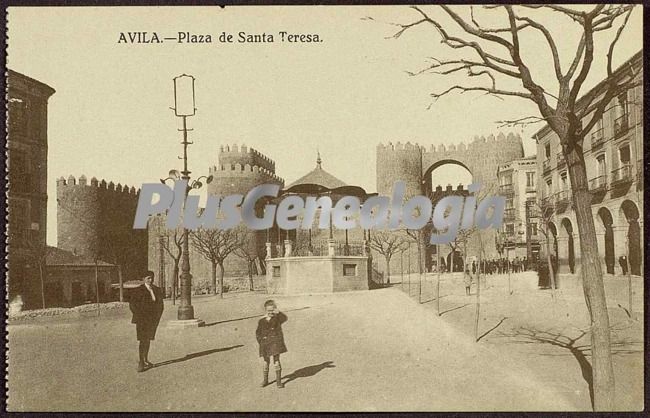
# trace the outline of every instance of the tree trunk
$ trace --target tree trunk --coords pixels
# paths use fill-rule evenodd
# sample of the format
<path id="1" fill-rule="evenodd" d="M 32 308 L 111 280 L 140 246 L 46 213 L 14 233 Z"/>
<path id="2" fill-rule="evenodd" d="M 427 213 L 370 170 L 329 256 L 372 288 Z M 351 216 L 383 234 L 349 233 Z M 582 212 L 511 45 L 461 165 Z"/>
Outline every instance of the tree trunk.
<path id="1" fill-rule="evenodd" d="M 573 202 L 580 239 L 581 260 L 583 287 L 586 303 L 589 311 L 591 323 L 592 373 L 594 401 L 594 410 L 599 411 L 610 411 L 614 409 L 615 385 L 613 368 L 611 356 L 609 320 L 596 234 L 591 207 L 591 195 L 588 189 L 588 181 L 581 147 L 577 146 L 565 156 L 569 170 L 569 175 L 573 192 Z M 567 138 L 563 143 L 576 143 L 575 138 Z"/>
<path id="2" fill-rule="evenodd" d="M 385 255 L 386 261 L 386 272 L 387 284 L 390 284 L 390 260 L 391 256 L 387 255 Z"/>
<path id="3" fill-rule="evenodd" d="M 254 284 L 252 272 L 252 265 L 254 262 L 254 260 L 250 260 L 248 263 L 248 271 L 249 285 L 249 289 L 250 291 L 254 291 Z"/>
<path id="4" fill-rule="evenodd" d="M 477 289 L 476 298 L 475 321 L 474 327 L 475 341 L 478 341 L 479 338 L 478 333 L 479 326 L 480 308 L 480 292 L 481 286 L 480 282 L 481 278 L 482 251 L 482 241 L 480 235 L 480 231 L 478 231 L 479 235 L 478 237 L 479 241 L 479 253 L 476 274 Z"/>
<path id="5" fill-rule="evenodd" d="M 224 267 L 222 262 L 218 263 L 219 269 L 219 289 L 220 297 L 223 298 L 224 290 Z"/>
<path id="6" fill-rule="evenodd" d="M 179 259 L 174 259 L 173 276 L 172 298 L 172 302 L 174 306 L 175 305 L 176 297 L 178 293 L 177 291 L 179 275 Z"/>
<path id="7" fill-rule="evenodd" d="M 212 261 L 211 266 L 211 284 L 212 292 L 215 296 L 217 293 L 217 263 Z"/>
<path id="8" fill-rule="evenodd" d="M 545 228 L 546 229 L 547 253 L 547 261 L 549 274 L 549 278 L 551 286 L 551 294 L 553 299 L 555 300 L 555 290 L 556 286 L 555 281 L 555 271 L 554 273 L 551 257 L 551 233 L 548 226 L 547 222 Z"/>

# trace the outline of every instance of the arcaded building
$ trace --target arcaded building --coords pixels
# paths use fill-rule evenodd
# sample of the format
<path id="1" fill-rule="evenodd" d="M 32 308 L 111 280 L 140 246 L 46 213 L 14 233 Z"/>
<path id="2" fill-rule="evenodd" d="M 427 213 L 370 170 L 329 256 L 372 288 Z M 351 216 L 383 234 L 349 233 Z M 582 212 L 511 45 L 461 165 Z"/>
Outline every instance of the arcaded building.
<path id="1" fill-rule="evenodd" d="M 9 184 L 8 189 L 8 260 L 9 264 L 8 285 L 9 301 L 20 295 L 27 309 L 41 306 L 41 292 L 39 266 L 46 252 L 47 208 L 48 99 L 56 92 L 53 88 L 39 81 L 9 69 L 7 78 L 8 118 L 7 135 L 8 171 Z"/>
<path id="2" fill-rule="evenodd" d="M 620 256 L 626 256 L 629 261 L 631 274 L 642 275 L 644 270 L 643 261 L 644 236 L 643 229 L 643 132 L 643 53 L 639 52 L 614 72 L 613 77 L 618 82 L 632 78 L 639 80 L 638 86 L 619 92 L 607 106 L 601 119 L 585 137 L 583 145 L 586 168 L 592 199 L 592 208 L 603 272 L 611 274 L 621 274 Z M 538 195 L 542 209 L 553 211 L 549 227 L 552 238 L 551 251 L 559 257 L 559 273 L 579 272 L 580 267 L 580 238 L 571 200 L 571 189 L 566 163 L 562 157 L 561 147 L 558 136 L 546 125 L 534 135 L 537 145 Z M 578 101 L 579 109 L 605 93 L 608 80 L 603 80 Z"/>

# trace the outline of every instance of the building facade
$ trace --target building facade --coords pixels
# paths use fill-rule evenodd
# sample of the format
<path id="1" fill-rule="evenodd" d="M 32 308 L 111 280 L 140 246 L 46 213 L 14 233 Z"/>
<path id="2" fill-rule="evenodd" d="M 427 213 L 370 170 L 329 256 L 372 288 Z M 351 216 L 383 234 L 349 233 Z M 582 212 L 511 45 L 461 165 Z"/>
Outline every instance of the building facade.
<path id="1" fill-rule="evenodd" d="M 41 303 L 41 273 L 47 251 L 46 243 L 47 217 L 48 100 L 56 90 L 41 82 L 9 69 L 7 78 L 8 88 L 8 122 L 7 131 L 8 175 L 9 179 L 8 192 L 8 259 L 9 263 L 8 288 L 10 301 L 20 295 L 26 308 L 39 307 Z"/>
<path id="2" fill-rule="evenodd" d="M 512 259 L 516 257 L 520 259 L 525 258 L 533 262 L 538 258 L 540 246 L 539 241 L 538 222 L 535 209 L 537 197 L 537 165 L 536 156 L 531 156 L 506 163 L 498 166 L 497 177 L 499 185 L 499 195 L 506 197 L 506 203 L 503 226 L 497 237 L 498 248 L 500 252 L 500 256 Z"/>
<path id="3" fill-rule="evenodd" d="M 606 107 L 601 119 L 585 137 L 583 145 L 584 157 L 592 200 L 592 208 L 603 272 L 613 274 L 622 274 L 621 257 L 626 256 L 632 274 L 643 275 L 643 213 L 643 57 L 640 51 L 614 72 L 613 77 L 618 82 L 632 78 L 638 81 L 638 86 L 620 92 Z M 575 214 L 571 202 L 571 186 L 558 137 L 547 125 L 534 135 L 537 143 L 538 187 L 539 207 L 551 214 L 548 229 L 552 240 L 550 249 L 558 257 L 560 273 L 578 273 L 580 266 L 579 238 Z M 578 101 L 578 106 L 586 106 L 604 95 L 607 80 L 603 80 Z"/>

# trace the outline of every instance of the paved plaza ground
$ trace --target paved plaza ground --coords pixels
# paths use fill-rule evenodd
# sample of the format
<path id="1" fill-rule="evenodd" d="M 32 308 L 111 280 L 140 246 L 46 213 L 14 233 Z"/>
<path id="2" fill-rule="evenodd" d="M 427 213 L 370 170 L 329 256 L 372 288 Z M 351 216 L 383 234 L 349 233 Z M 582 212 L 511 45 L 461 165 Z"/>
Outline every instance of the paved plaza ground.
<path id="1" fill-rule="evenodd" d="M 409 280 L 378 290 L 327 295 L 274 297 L 290 320 L 283 326 L 289 352 L 282 357 L 286 388 L 280 390 L 273 385 L 260 389 L 261 370 L 254 333 L 267 294 L 251 293 L 229 295 L 223 299 L 208 296 L 193 299 L 197 316 L 206 321 L 206 327 L 180 330 L 166 327 L 166 321 L 176 318 L 176 308 L 168 303 L 149 358 L 158 366 L 141 374 L 136 372 L 137 344 L 128 309 L 103 312 L 100 318 L 88 312 L 81 317 L 16 322 L 9 326 L 9 409 L 13 411 L 51 410 L 56 411 L 375 411 L 536 410 L 591 410 L 587 375 L 589 334 L 579 338 L 586 326 L 586 311 L 579 289 L 568 286 L 552 302 L 549 291 L 536 289 L 534 277 L 527 273 L 512 277 L 513 295 L 509 295 L 505 277 L 489 277 L 481 295 L 480 342 L 474 342 L 475 295 L 465 297 L 462 278 L 448 275 L 441 280 L 440 316 L 438 316 L 433 277 L 425 278 L 420 293 L 419 276 L 411 275 L 409 298 Z M 608 279 L 607 288 L 613 327 L 618 409 L 643 409 L 643 323 L 631 319 L 619 305 L 627 307 L 626 286 Z M 638 279 L 633 286 L 636 311 L 643 319 L 641 285 Z"/>

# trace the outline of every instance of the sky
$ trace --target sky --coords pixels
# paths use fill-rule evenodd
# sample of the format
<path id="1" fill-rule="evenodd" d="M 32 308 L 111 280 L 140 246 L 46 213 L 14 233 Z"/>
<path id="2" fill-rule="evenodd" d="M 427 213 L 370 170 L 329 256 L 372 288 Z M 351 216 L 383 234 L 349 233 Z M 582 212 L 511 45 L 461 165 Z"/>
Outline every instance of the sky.
<path id="1" fill-rule="evenodd" d="M 380 143 L 409 141 L 425 145 L 468 143 L 473 137 L 512 131 L 522 135 L 526 156 L 536 153 L 532 136 L 542 125 L 499 129 L 497 121 L 537 114 L 533 104 L 517 98 L 503 100 L 478 94 L 450 95 L 432 103 L 430 94 L 467 79 L 428 74 L 413 76 L 407 74 L 427 67 L 428 57 L 449 58 L 453 52 L 439 42 L 439 36 L 432 26 L 415 26 L 397 39 L 391 37 L 400 28 L 393 24 L 414 22 L 420 15 L 405 6 L 326 6 L 296 7 L 179 7 L 30 8 L 10 7 L 8 13 L 8 67 L 45 83 L 57 90 L 49 101 L 48 130 L 48 243 L 56 245 L 56 178 L 84 175 L 137 187 L 165 176 L 171 168 L 180 168 L 180 119 L 173 114 L 173 77 L 186 73 L 196 77 L 196 115 L 189 118 L 190 134 L 189 166 L 195 176 L 206 174 L 209 166 L 216 165 L 220 145 L 245 143 L 276 161 L 276 172 L 289 184 L 315 167 L 317 150 L 321 154 L 324 169 L 347 183 L 361 186 L 370 192 L 376 191 L 376 146 Z M 522 34 L 522 56 L 534 69 L 533 75 L 552 91 L 553 76 L 548 49 L 539 33 Z M 212 35 L 212 44 L 131 44 L 117 43 L 121 32 L 152 31 L 162 36 L 174 36 L 179 32 Z M 555 13 L 532 12 L 557 35 L 559 52 L 566 68 L 579 39 L 570 21 Z M 642 10 L 638 6 L 620 40 L 614 63 L 618 65 L 642 48 Z M 220 33 L 274 34 L 274 43 L 217 43 Z M 586 82 L 586 88 L 604 78 L 604 51 L 609 34 L 598 34 L 595 66 Z M 318 34 L 322 43 L 281 43 L 279 32 Z M 502 11 L 477 11 L 477 19 L 485 26 L 499 27 L 504 21 Z M 439 175 L 442 182 L 456 183 L 462 171 L 452 166 Z M 435 6 L 422 8 L 452 27 Z M 502 86 L 517 87 L 507 79 Z M 457 9 L 467 16 L 468 6 Z"/>

